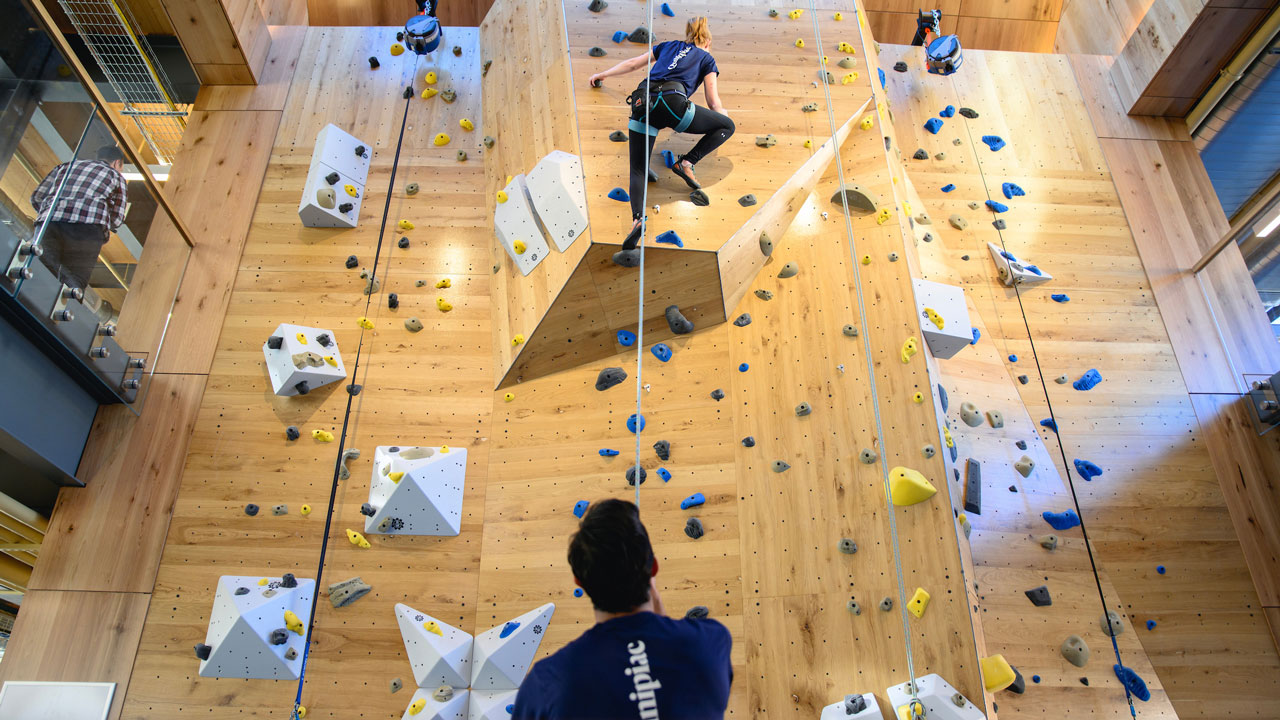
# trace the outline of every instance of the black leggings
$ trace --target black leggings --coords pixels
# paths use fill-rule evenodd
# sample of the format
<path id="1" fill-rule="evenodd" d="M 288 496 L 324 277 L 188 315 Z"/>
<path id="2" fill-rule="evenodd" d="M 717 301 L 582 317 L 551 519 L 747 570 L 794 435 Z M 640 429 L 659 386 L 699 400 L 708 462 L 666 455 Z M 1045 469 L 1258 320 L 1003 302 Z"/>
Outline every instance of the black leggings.
<path id="1" fill-rule="evenodd" d="M 734 134 L 736 127 L 732 119 L 725 115 L 700 106 L 695 106 L 695 114 L 685 133 L 704 135 L 682 159 L 687 160 L 694 165 L 725 142 Z M 629 130 L 630 185 L 629 190 L 633 219 L 638 219 L 644 215 L 644 193 L 646 182 L 645 159 L 652 153 L 657 137 Z M 660 105 L 658 109 L 650 111 L 650 126 L 657 128 L 674 128 L 680 120 Z"/>

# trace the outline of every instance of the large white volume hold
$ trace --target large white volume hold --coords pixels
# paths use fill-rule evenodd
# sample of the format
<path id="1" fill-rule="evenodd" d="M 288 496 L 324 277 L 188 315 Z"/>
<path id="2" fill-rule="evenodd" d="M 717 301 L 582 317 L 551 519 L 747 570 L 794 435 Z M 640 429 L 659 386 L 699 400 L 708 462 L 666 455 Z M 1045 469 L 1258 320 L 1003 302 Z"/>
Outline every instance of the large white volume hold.
<path id="1" fill-rule="evenodd" d="M 503 190 L 505 201 L 496 203 L 494 220 L 496 236 L 523 276 L 527 276 L 547 255 L 549 248 L 538 219 L 534 214 L 528 196 L 525 176 L 521 174 L 513 177 Z"/>
<path id="2" fill-rule="evenodd" d="M 412 697 L 408 706 L 402 716 L 402 720 L 467 720 L 468 707 L 471 694 L 467 689 L 455 689 L 454 693 L 448 700 L 438 701 L 433 696 L 437 688 L 430 688 L 424 687 L 417 690 Z M 421 708 L 415 715 L 412 710 L 420 700 L 423 704 Z"/>
<path id="3" fill-rule="evenodd" d="M 559 251 L 564 252 L 585 230 L 588 224 L 585 186 L 580 158 L 567 152 L 556 150 L 544 157 L 527 176 L 527 186 L 536 214 Z"/>
<path id="4" fill-rule="evenodd" d="M 199 675 L 203 677 L 268 679 L 295 679 L 299 677 L 304 637 L 286 628 L 285 611 L 293 612 L 299 619 L 310 617 L 315 585 L 314 579 L 297 579 L 295 587 L 283 588 L 281 578 L 270 578 L 268 585 L 259 585 L 261 576 L 221 576 L 218 583 L 205 642 L 211 648 L 209 658 L 200 662 Z M 273 645 L 271 638 L 273 631 L 285 629 L 285 643 Z"/>
<path id="5" fill-rule="evenodd" d="M 467 461 L 466 448 L 417 447 L 378 446 L 375 451 L 369 499 L 374 514 L 366 518 L 365 531 L 369 533 L 408 535 L 440 535 L 455 536 L 460 533 Z"/>
<path id="6" fill-rule="evenodd" d="M 331 331 L 315 328 L 283 323 L 277 327 L 263 347 L 264 357 L 273 391 L 276 395 L 289 396 L 303 394 L 318 387 L 345 379 L 347 375 L 336 341 Z M 273 344 L 279 344 L 277 348 L 271 348 Z M 278 343 L 271 338 L 280 338 Z"/>
<path id="7" fill-rule="evenodd" d="M 473 642 L 471 635 L 438 619 L 398 602 L 395 608 L 396 615 L 408 658 L 412 666 L 416 684 L 420 687 L 434 689 L 446 684 L 456 688 L 467 688 L 470 679 Z"/>
<path id="8" fill-rule="evenodd" d="M 886 688 L 886 694 L 890 703 L 890 712 L 895 717 L 899 717 L 903 708 L 908 708 L 908 712 L 905 716 L 910 717 L 910 705 L 917 700 L 922 706 L 922 717 L 939 720 L 986 720 L 982 711 L 937 674 L 929 674 L 915 679 L 915 693 L 911 692 L 910 681 Z M 957 697 L 961 702 L 957 703 Z"/>
<path id="9" fill-rule="evenodd" d="M 922 334 L 932 354 L 939 358 L 950 358 L 972 343 L 972 327 L 963 291 L 960 287 L 926 280 L 913 278 L 913 286 Z"/>
<path id="10" fill-rule="evenodd" d="M 476 636 L 473 652 L 471 686 L 475 691 L 489 691 L 517 689 L 533 661 L 555 608 L 554 604 L 548 603 L 519 617 L 495 627 Z"/>

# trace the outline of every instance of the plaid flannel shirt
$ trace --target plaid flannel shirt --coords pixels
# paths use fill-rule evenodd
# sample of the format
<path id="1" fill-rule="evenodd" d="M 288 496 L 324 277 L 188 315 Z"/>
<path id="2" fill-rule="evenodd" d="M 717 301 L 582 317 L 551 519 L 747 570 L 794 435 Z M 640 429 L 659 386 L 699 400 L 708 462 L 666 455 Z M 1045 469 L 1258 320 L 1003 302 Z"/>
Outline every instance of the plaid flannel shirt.
<path id="1" fill-rule="evenodd" d="M 127 193 L 125 178 L 108 164 L 95 160 L 76 160 L 58 166 L 44 178 L 31 197 L 31 203 L 38 213 L 37 222 L 48 221 L 101 225 L 113 230 L 124 224 Z M 68 171 L 69 175 L 56 200 L 54 196 Z"/>

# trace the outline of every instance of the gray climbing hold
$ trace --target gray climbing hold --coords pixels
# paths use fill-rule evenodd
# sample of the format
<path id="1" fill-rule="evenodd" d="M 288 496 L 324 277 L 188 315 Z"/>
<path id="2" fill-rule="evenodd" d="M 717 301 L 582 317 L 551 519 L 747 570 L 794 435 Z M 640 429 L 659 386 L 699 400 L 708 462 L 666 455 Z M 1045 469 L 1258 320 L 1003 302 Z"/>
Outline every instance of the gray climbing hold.
<path id="1" fill-rule="evenodd" d="M 686 619 L 704 619 L 709 617 L 710 611 L 706 606 L 699 605 L 690 608 L 683 617 Z"/>
<path id="2" fill-rule="evenodd" d="M 492 148 L 496 142 L 495 138 L 491 136 L 484 136 L 482 142 L 485 148 Z"/>
<path id="3" fill-rule="evenodd" d="M 283 657 L 287 660 L 295 660 L 298 656 L 298 652 L 296 648 L 291 647 L 286 650 Z"/>
<path id="4" fill-rule="evenodd" d="M 1057 548 L 1059 541 L 1058 535 L 1048 534 L 1040 537 L 1038 541 L 1042 548 L 1052 551 Z"/>
<path id="5" fill-rule="evenodd" d="M 663 461 L 668 461 L 670 458 L 670 443 L 666 440 L 660 440 L 654 443 L 653 448 L 658 458 Z"/>
<path id="6" fill-rule="evenodd" d="M 364 583 L 360 577 L 355 577 L 329 585 L 328 590 L 330 602 L 334 608 L 340 608 L 351 604 L 368 594 L 373 588 L 369 585 Z"/>
<path id="7" fill-rule="evenodd" d="M 957 214 L 953 214 L 947 219 L 954 229 L 964 231 L 967 227 L 967 221 L 961 216 Z"/>
<path id="8" fill-rule="evenodd" d="M 762 232 L 759 241 L 759 245 L 762 253 L 766 256 L 771 256 L 773 249 L 773 243 L 768 234 Z"/>
<path id="9" fill-rule="evenodd" d="M 953 145 L 958 146 L 962 144 L 962 142 L 960 138 L 954 138 L 952 142 L 953 142 Z"/>
<path id="10" fill-rule="evenodd" d="M 446 684 L 438 687 L 432 694 L 433 699 L 438 702 L 446 702 L 452 699 L 454 695 L 454 689 L 450 686 Z"/>
<path id="11" fill-rule="evenodd" d="M 913 218 L 916 224 L 925 225 L 931 225 L 932 221 L 924 212 L 919 213 Z M 931 240 L 926 240 L 927 242 Z"/>
<path id="12" fill-rule="evenodd" d="M 1070 382 L 1069 375 L 1064 374 L 1055 378 L 1054 382 L 1058 384 L 1066 384 Z"/>
<path id="13" fill-rule="evenodd" d="M 966 512 L 981 515 L 981 463 L 975 459 L 967 458 L 966 465 L 964 508 Z"/>
<path id="14" fill-rule="evenodd" d="M 746 194 L 738 199 L 738 202 L 741 206 L 746 207 L 753 206 L 757 204 L 757 198 L 752 194 Z"/>
<path id="15" fill-rule="evenodd" d="M 850 324 L 846 324 L 842 329 L 843 334 L 848 337 L 857 337 L 859 333 L 858 328 L 854 325 Z"/>
<path id="16" fill-rule="evenodd" d="M 286 429 L 286 438 L 291 441 L 295 441 L 300 437 L 300 433 L 299 429 L 295 426 L 288 426 Z"/>
<path id="17" fill-rule="evenodd" d="M 929 153 L 922 148 L 918 148 L 913 155 L 913 159 L 920 160 L 925 160 L 929 159 Z"/>
<path id="18" fill-rule="evenodd" d="M 621 131 L 615 130 L 609 136 L 609 141 L 620 143 L 628 141 L 627 135 Z"/>
<path id="19" fill-rule="evenodd" d="M 833 74 L 828 71 L 819 71 L 819 79 L 830 85 L 835 83 L 835 78 Z"/>
<path id="20" fill-rule="evenodd" d="M 734 326 L 743 327 L 751 324 L 752 318 L 749 313 L 744 313 L 733 321 Z"/>
<path id="21" fill-rule="evenodd" d="M 748 436 L 742 439 L 741 444 L 745 447 L 750 448 L 755 446 L 756 442 L 753 436 Z"/>
<path id="22" fill-rule="evenodd" d="M 1010 666 L 1015 674 L 1015 680 L 1006 689 L 1015 694 L 1024 694 L 1026 689 L 1025 679 L 1023 677 L 1016 667 Z"/>
<path id="23" fill-rule="evenodd" d="M 277 504 L 272 507 L 272 514 L 276 516 L 280 516 L 288 514 L 288 506 L 285 504 Z"/>
<path id="24" fill-rule="evenodd" d="M 635 465 L 628 467 L 625 476 L 628 485 L 635 486 L 636 484 L 635 475 Z M 639 474 L 639 483 L 642 484 L 647 480 L 647 471 L 641 466 Z"/>
<path id="25" fill-rule="evenodd" d="M 1023 455 L 1019 460 L 1014 463 L 1015 470 L 1025 478 L 1029 476 L 1034 469 L 1035 465 L 1034 461 L 1029 456 Z"/>
<path id="26" fill-rule="evenodd" d="M 245 506 L 244 510 L 245 514 L 252 517 L 257 515 L 259 511 L 259 506 L 252 503 L 250 503 Z"/>
<path id="27" fill-rule="evenodd" d="M 272 645 L 283 645 L 287 643 L 288 639 L 288 630 L 284 628 L 279 628 L 271 631 L 268 637 L 268 642 Z"/>
<path id="28" fill-rule="evenodd" d="M 818 104 L 815 102 L 802 106 L 802 112 L 818 112 Z"/>
<path id="29" fill-rule="evenodd" d="M 896 252 L 890 252 L 888 255 L 888 260 L 891 262 L 895 262 L 900 258 Z"/>
<path id="30" fill-rule="evenodd" d="M 697 539 L 703 536 L 705 531 L 701 522 L 698 518 L 691 517 L 687 519 L 684 531 L 686 535 L 693 539 Z"/>
<path id="31" fill-rule="evenodd" d="M 763 136 L 757 136 L 754 143 L 758 146 L 767 148 L 775 145 L 777 141 L 776 137 L 771 134 Z"/>
<path id="32" fill-rule="evenodd" d="M 893 602 L 892 598 L 886 596 L 880 601 L 879 605 L 879 609 L 886 612 L 891 610 L 893 606 Z"/>
<path id="33" fill-rule="evenodd" d="M 361 269 L 360 278 L 367 280 L 362 293 L 366 295 L 371 295 L 380 289 L 380 280 L 372 272 L 367 269 Z"/>
<path id="34" fill-rule="evenodd" d="M 797 264 L 793 262 L 787 262 L 779 271 L 777 275 L 778 278 L 791 278 L 798 274 L 799 268 Z"/>
<path id="35" fill-rule="evenodd" d="M 723 389 L 717 388 L 710 393 L 711 398 L 718 401 L 723 399 L 725 396 Z"/>
<path id="36" fill-rule="evenodd" d="M 926 232 L 923 237 L 922 240 L 927 243 L 932 242 L 933 238 L 932 234 Z"/>
<path id="37" fill-rule="evenodd" d="M 1085 667 L 1088 662 L 1090 655 L 1090 650 L 1084 639 L 1077 635 L 1071 635 L 1065 639 L 1060 648 L 1060 652 L 1064 659 L 1077 667 Z"/>
<path id="38" fill-rule="evenodd" d="M 971 427 L 977 427 L 981 425 L 983 421 L 982 414 L 974 404 L 966 401 L 960 407 L 961 420 L 967 425 Z"/>
<path id="39" fill-rule="evenodd" d="M 997 410 L 986 411 L 986 416 L 991 427 L 996 429 L 1003 428 L 1004 426 L 1003 416 L 1001 412 Z"/>
<path id="40" fill-rule="evenodd" d="M 641 251 L 637 248 L 629 250 L 621 250 L 612 256 L 612 262 L 618 266 L 631 268 L 640 266 Z"/>
<path id="41" fill-rule="evenodd" d="M 856 600 L 851 598 L 847 604 L 847 609 L 855 615 L 861 615 L 861 608 L 859 604 Z M 858 695 L 859 699 L 862 698 Z"/>
<path id="42" fill-rule="evenodd" d="M 877 453 L 868 448 L 864 448 L 860 453 L 859 460 L 865 464 L 871 464 L 876 462 L 878 458 Z"/>
<path id="43" fill-rule="evenodd" d="M 344 480 L 349 479 L 350 475 L 348 464 L 349 461 L 360 457 L 360 449 L 351 448 L 344 451 L 341 457 L 340 468 L 340 479 Z"/>
<path id="44" fill-rule="evenodd" d="M 277 590 L 270 587 L 262 592 L 262 596 L 268 598 L 275 596 L 277 594 Z"/>
<path id="45" fill-rule="evenodd" d="M 212 647 L 203 643 L 198 643 L 194 648 L 195 655 L 201 660 L 208 660 L 212 651 Z"/>
<path id="46" fill-rule="evenodd" d="M 1033 604 L 1038 607 L 1048 606 L 1052 605 L 1052 600 L 1047 586 L 1043 585 L 1024 591 L 1024 593 Z"/>
<path id="47" fill-rule="evenodd" d="M 994 219 L 993 224 L 994 228 L 998 230 L 1004 230 L 1007 226 L 1005 220 L 999 218 L 995 220 Z"/>
<path id="48" fill-rule="evenodd" d="M 1014 443 L 1021 450 L 1027 450 L 1027 442 L 1023 440 L 1019 440 Z"/>
<path id="49" fill-rule="evenodd" d="M 837 62 L 838 66 L 844 69 L 851 69 L 856 67 L 856 60 L 851 57 L 846 57 Z"/>
<path id="50" fill-rule="evenodd" d="M 272 336 L 268 338 L 267 345 L 268 349 L 282 349 L 284 338 L 280 336 Z"/>
<path id="51" fill-rule="evenodd" d="M 650 42 L 652 38 L 648 30 L 643 26 L 639 26 L 626 37 L 631 42 L 641 44 L 646 44 Z"/>
<path id="52" fill-rule="evenodd" d="M 386 517 L 381 521 L 377 527 L 378 532 L 386 533 L 390 532 L 393 520 L 394 519 L 390 517 Z"/>
<path id="53" fill-rule="evenodd" d="M 771 291 L 763 289 L 757 289 L 754 293 L 757 297 L 763 300 L 767 301 L 773 299 L 773 294 Z"/>
<path id="54" fill-rule="evenodd" d="M 1017 379 L 1021 384 L 1025 385 L 1029 383 L 1029 376 L 1025 375 L 1019 375 Z"/>
<path id="55" fill-rule="evenodd" d="M 367 517 L 374 517 L 377 513 L 377 509 L 370 503 L 366 502 L 361 505 L 359 513 Z"/>
<path id="56" fill-rule="evenodd" d="M 602 47 L 595 46 L 590 48 L 588 52 L 589 56 L 594 57 L 603 57 L 608 54 Z"/>
<path id="57" fill-rule="evenodd" d="M 839 190 L 833 194 L 830 201 L 834 205 L 842 209 L 847 206 L 850 212 L 863 216 L 876 213 L 880 204 L 878 198 L 862 187 L 857 185 L 848 186 L 843 190 Z"/>
<path id="58" fill-rule="evenodd" d="M 842 538 L 838 544 L 838 548 L 841 553 L 851 555 L 857 553 L 858 549 L 856 542 L 849 538 Z"/>
<path id="59" fill-rule="evenodd" d="M 979 117 L 978 113 L 970 108 L 965 107 L 961 107 L 958 112 L 964 117 L 970 119 L 975 119 Z"/>
<path id="60" fill-rule="evenodd" d="M 686 334 L 691 333 L 694 329 L 694 324 L 685 317 L 681 312 L 678 306 L 673 304 L 666 307 L 665 312 L 665 316 L 671 331 L 676 334 Z"/>
<path id="61" fill-rule="evenodd" d="M 980 207 L 979 203 L 975 201 L 970 201 L 968 205 L 970 209 L 975 210 L 979 208 Z"/>
<path id="62" fill-rule="evenodd" d="M 939 152 L 934 154 L 934 160 L 941 161 L 945 160 L 946 156 L 945 152 Z"/>
<path id="63" fill-rule="evenodd" d="M 404 325 L 407 330 L 414 333 L 421 331 L 424 327 L 422 322 L 417 317 L 411 317 L 404 320 Z"/>
<path id="64" fill-rule="evenodd" d="M 456 160 L 460 162 L 465 161 L 469 158 L 468 157 L 467 153 L 463 150 L 459 149 L 456 153 Z"/>
<path id="65" fill-rule="evenodd" d="M 903 61 L 897 61 L 893 67 L 894 70 L 898 72 L 906 72 L 908 69 L 907 63 Z"/>
<path id="66" fill-rule="evenodd" d="M 1100 617 L 1100 628 L 1109 636 L 1117 636 L 1123 633 L 1125 629 L 1125 625 L 1122 617 L 1114 611 L 1108 610 L 1104 616 Z"/>
<path id="67" fill-rule="evenodd" d="M 424 287 L 427 285 L 427 281 L 423 279 L 415 280 L 415 287 Z"/>
<path id="68" fill-rule="evenodd" d="M 405 190 L 406 195 L 415 195 L 420 191 L 420 187 L 419 183 L 415 182 L 411 182 L 406 185 Z"/>
<path id="69" fill-rule="evenodd" d="M 931 444 L 927 444 L 922 449 L 922 454 L 924 458 L 932 458 L 936 453 L 936 448 Z"/>
<path id="70" fill-rule="evenodd" d="M 395 678 L 390 681 L 390 692 L 393 694 L 397 692 L 403 688 L 403 681 L 399 678 Z"/>
<path id="71" fill-rule="evenodd" d="M 710 204 L 709 196 L 703 190 L 695 190 L 690 193 L 690 199 L 693 204 L 699 206 L 706 206 Z"/>
<path id="72" fill-rule="evenodd" d="M 812 408 L 808 402 L 802 402 L 795 407 L 795 413 L 797 417 L 803 417 L 811 414 Z"/>
<path id="73" fill-rule="evenodd" d="M 592 0 L 588 7 L 591 12 L 600 13 L 608 7 L 608 2 L 605 0 Z"/>
<path id="74" fill-rule="evenodd" d="M 243 595 L 249 594 L 250 591 L 248 587 L 238 587 L 233 593 L 238 596 Z"/>
<path id="75" fill-rule="evenodd" d="M 792 467 L 789 464 L 782 460 L 776 460 L 771 463 L 771 468 L 775 473 L 779 473 L 784 472 Z"/>
<path id="76" fill-rule="evenodd" d="M 440 93 L 441 99 L 446 103 L 453 103 L 456 99 L 456 92 L 451 89 L 446 89 Z"/>

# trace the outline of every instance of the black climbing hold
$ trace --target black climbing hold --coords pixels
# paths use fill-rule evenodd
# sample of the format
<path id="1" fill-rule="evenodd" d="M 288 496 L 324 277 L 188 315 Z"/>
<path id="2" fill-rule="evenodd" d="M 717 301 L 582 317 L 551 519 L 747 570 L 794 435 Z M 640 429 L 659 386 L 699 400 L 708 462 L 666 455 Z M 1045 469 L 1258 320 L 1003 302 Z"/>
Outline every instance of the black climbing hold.
<path id="1" fill-rule="evenodd" d="M 965 511 L 977 515 L 981 515 L 981 465 L 976 459 L 968 458 L 966 464 L 966 486 L 964 504 Z"/>
<path id="2" fill-rule="evenodd" d="M 630 268 L 638 267 L 640 265 L 641 251 L 637 248 L 630 250 L 621 250 L 612 256 L 612 262 L 618 266 Z"/>
<path id="3" fill-rule="evenodd" d="M 1042 585 L 1023 592 L 1033 604 L 1038 607 L 1048 606 L 1052 605 L 1052 600 L 1047 586 Z"/>
<path id="4" fill-rule="evenodd" d="M 1025 385 L 1029 383 L 1029 376 L 1025 375 L 1019 375 L 1017 379 L 1021 384 Z"/>
<path id="5" fill-rule="evenodd" d="M 375 508 L 371 504 L 366 502 L 361 505 L 360 512 L 361 514 L 369 517 L 373 517 L 376 513 Z"/>
<path id="6" fill-rule="evenodd" d="M 362 390 L 362 385 L 352 383 L 347 386 L 347 391 L 351 396 L 355 396 L 359 395 Z"/>
<path id="7" fill-rule="evenodd" d="M 970 257 L 969 255 L 965 255 L 961 256 L 961 258 L 962 260 L 967 261 L 971 258 Z"/>
<path id="8" fill-rule="evenodd" d="M 279 336 L 272 336 L 268 338 L 267 345 L 269 349 L 281 349 L 283 342 L 283 337 Z"/>
<path id="9" fill-rule="evenodd" d="M 399 239 L 397 243 L 398 247 L 402 249 L 407 249 L 410 245 L 410 239 L 406 236 Z"/>
<path id="10" fill-rule="evenodd" d="M 733 325 L 740 327 L 744 327 L 752 323 L 752 316 L 748 313 L 744 313 L 733 321 Z"/>
<path id="11" fill-rule="evenodd" d="M 624 381 L 628 377 L 626 372 L 620 367 L 607 367 L 600 371 L 595 384 L 595 388 L 600 391 L 606 390 Z"/>
<path id="12" fill-rule="evenodd" d="M 612 132 L 609 136 L 610 141 L 619 143 L 623 142 L 627 142 L 628 139 L 626 134 L 621 131 L 616 131 Z"/>
<path id="13" fill-rule="evenodd" d="M 1017 447 L 1021 450 L 1027 450 L 1027 444 L 1025 440 L 1020 440 L 1015 443 Z"/>
<path id="14" fill-rule="evenodd" d="M 351 255 L 346 259 L 345 264 L 346 268 L 353 269 L 359 265 L 359 261 L 356 255 Z"/>
<path id="15" fill-rule="evenodd" d="M 245 595 L 250 592 L 249 588 L 241 586 L 237 588 L 233 593 L 238 596 L 241 595 Z"/>
<path id="16" fill-rule="evenodd" d="M 462 52 L 462 48 L 459 46 L 454 46 L 452 49 L 453 54 L 456 56 L 461 56 Z"/>
<path id="17" fill-rule="evenodd" d="M 380 66 L 380 62 L 376 56 L 370 56 L 368 59 L 369 64 L 371 69 L 376 69 Z"/>
<path id="18" fill-rule="evenodd" d="M 282 577 L 280 587 L 285 588 L 292 588 L 297 587 L 298 584 L 295 575 L 291 573 L 285 573 Z"/>
<path id="19" fill-rule="evenodd" d="M 283 628 L 278 628 L 270 632 L 268 640 L 271 645 L 284 645 L 288 640 L 288 630 Z"/>
<path id="20" fill-rule="evenodd" d="M 757 198 L 752 194 L 746 194 L 738 199 L 738 202 L 741 206 L 746 207 L 752 206 L 757 204 Z"/>
<path id="21" fill-rule="evenodd" d="M 937 388 L 940 399 L 940 403 L 944 414 L 948 411 L 948 397 L 944 387 L 938 383 Z"/>
<path id="22" fill-rule="evenodd" d="M 246 515 L 251 516 L 256 516 L 259 511 L 259 506 L 252 503 L 250 503 L 245 506 L 244 511 Z"/>
<path id="23" fill-rule="evenodd" d="M 1016 493 L 1018 492 L 1016 486 L 1012 485 L 1011 484 L 1008 488 L 1009 492 Z"/>
<path id="24" fill-rule="evenodd" d="M 908 68 L 907 64 L 903 61 L 897 61 L 894 66 L 893 69 L 898 72 L 907 72 Z"/>
<path id="25" fill-rule="evenodd" d="M 607 54 L 605 50 L 600 47 L 596 46 L 589 49 L 588 54 L 592 57 L 602 57 Z"/>
<path id="26" fill-rule="evenodd" d="M 724 390 L 717 388 L 711 392 L 710 397 L 718 401 L 723 399 L 725 397 Z"/>
<path id="27" fill-rule="evenodd" d="M 932 233 L 925 233 L 925 234 L 922 239 L 924 242 L 929 243 L 927 242 L 932 242 L 933 238 L 931 234 Z"/>
<path id="28" fill-rule="evenodd" d="M 367 157 L 367 148 L 363 145 L 357 145 L 354 151 L 355 156 L 363 158 Z"/>
<path id="29" fill-rule="evenodd" d="M 412 85 L 406 87 L 401 96 L 405 99 L 411 99 L 414 95 L 414 90 Z"/>
<path id="30" fill-rule="evenodd" d="M 1088 686 L 1089 686 L 1089 681 L 1087 677 L 1080 677 L 1079 680 L 1083 685 Z"/>
<path id="31" fill-rule="evenodd" d="M 340 179 L 340 175 L 336 172 L 330 172 L 325 178 L 326 182 L 330 185 L 335 185 Z"/>
<path id="32" fill-rule="evenodd" d="M 996 230 L 1003 230 L 1007 228 L 1007 226 L 1004 219 L 998 218 L 992 223 Z"/>
<path id="33" fill-rule="evenodd" d="M 929 157 L 928 153 L 922 147 L 913 153 L 913 158 L 917 160 L 927 160 Z"/>
<path id="34" fill-rule="evenodd" d="M 703 536 L 705 531 L 701 522 L 698 518 L 691 517 L 687 519 L 684 531 L 686 535 L 693 539 L 697 539 Z"/>
<path id="35" fill-rule="evenodd" d="M 388 296 L 388 305 L 389 309 L 397 309 L 399 305 L 398 295 L 395 293 L 390 293 Z"/>
<path id="36" fill-rule="evenodd" d="M 299 395 L 305 395 L 309 393 L 310 389 L 308 381 L 301 381 L 296 383 L 294 387 Z"/>
<path id="37" fill-rule="evenodd" d="M 650 183 L 654 183 L 658 182 L 658 177 L 655 171 L 651 168 L 649 168 L 647 176 L 647 181 Z"/>
<path id="38" fill-rule="evenodd" d="M 756 443 L 753 436 L 748 436 L 743 438 L 741 442 L 742 445 L 747 448 L 754 447 Z"/>
<path id="39" fill-rule="evenodd" d="M 628 485 L 634 486 L 636 485 L 635 476 L 635 465 L 628 467 L 625 477 Z M 639 484 L 643 484 L 647 479 L 647 471 L 641 466 L 639 474 Z"/>
<path id="40" fill-rule="evenodd" d="M 200 643 L 194 646 L 195 656 L 201 660 L 208 660 L 211 653 L 212 647 L 204 643 Z"/>
<path id="41" fill-rule="evenodd" d="M 687 611 L 684 617 L 686 619 L 706 619 L 709 615 L 709 607 L 699 605 L 691 608 Z"/>
<path id="42" fill-rule="evenodd" d="M 316 337 L 316 342 L 323 347 L 327 347 L 331 344 L 332 340 L 329 334 L 323 333 Z"/>
<path id="43" fill-rule="evenodd" d="M 673 304 L 665 308 L 665 314 L 669 327 L 674 334 L 686 334 L 691 333 L 694 329 L 694 324 L 685 317 L 681 312 L 678 306 Z"/>
<path id="44" fill-rule="evenodd" d="M 963 116 L 970 119 L 975 119 L 979 117 L 979 114 L 975 111 L 969 108 L 965 107 L 961 107 L 958 112 Z"/>
<path id="45" fill-rule="evenodd" d="M 353 209 L 354 205 L 351 203 L 344 203 L 338 206 L 338 210 L 343 213 L 349 213 Z"/>
<path id="46" fill-rule="evenodd" d="M 286 436 L 288 440 L 292 441 L 296 440 L 300 437 L 300 433 L 299 429 L 295 426 L 288 426 L 286 429 Z"/>
<path id="47" fill-rule="evenodd" d="M 588 7 L 591 12 L 599 13 L 608 7 L 608 2 L 605 0 L 592 0 Z"/>
<path id="48" fill-rule="evenodd" d="M 1015 674 L 1015 679 L 1012 684 L 1008 686 L 1008 690 L 1016 694 L 1024 694 L 1026 687 L 1025 680 L 1016 667 L 1012 667 Z"/>
<path id="49" fill-rule="evenodd" d="M 709 198 L 705 192 L 701 190 L 696 190 L 690 193 L 690 199 L 696 206 L 707 206 L 710 202 Z"/>
<path id="50" fill-rule="evenodd" d="M 654 443 L 653 448 L 659 459 L 663 461 L 668 461 L 670 458 L 670 442 L 665 440 L 660 440 Z"/>
<path id="51" fill-rule="evenodd" d="M 867 708 L 866 698 L 861 695 L 846 695 L 844 701 L 844 708 L 846 715 L 853 715 L 865 711 Z"/>
<path id="52" fill-rule="evenodd" d="M 643 26 L 638 27 L 627 36 L 627 40 L 634 43 L 643 44 L 648 44 L 651 40 L 651 36 L 648 30 Z"/>

